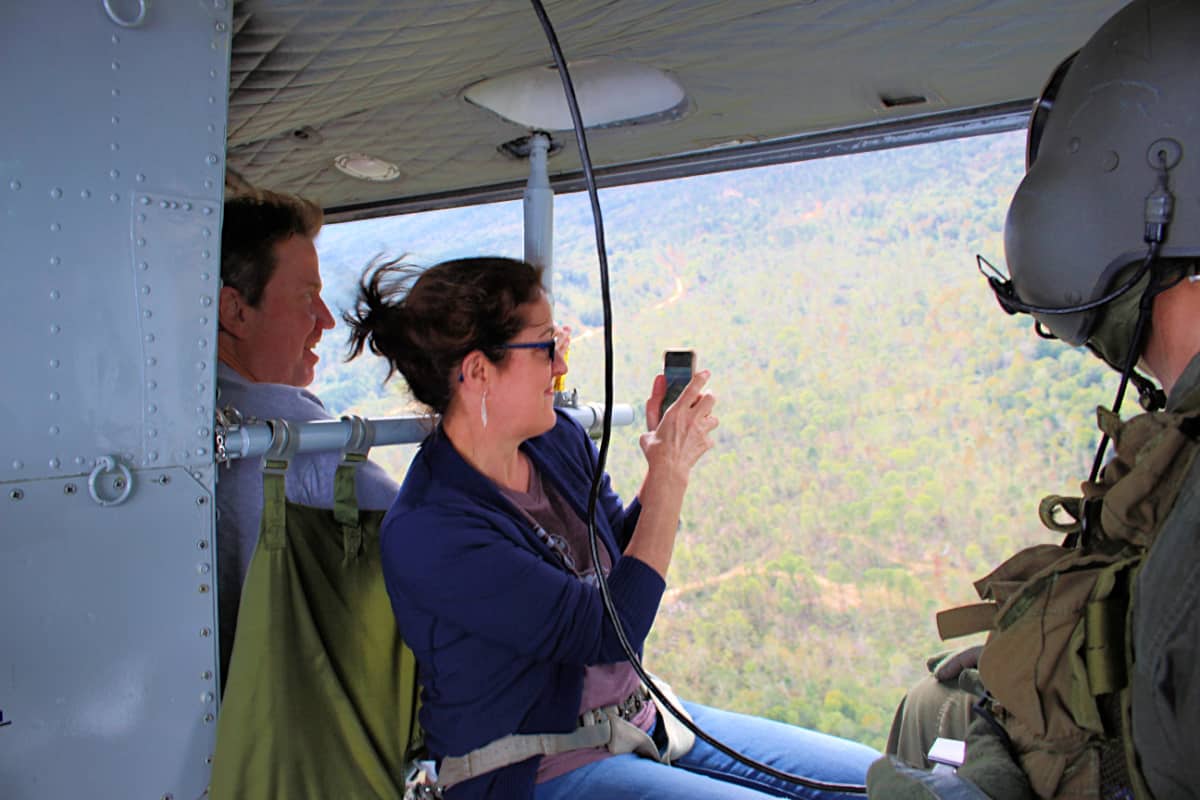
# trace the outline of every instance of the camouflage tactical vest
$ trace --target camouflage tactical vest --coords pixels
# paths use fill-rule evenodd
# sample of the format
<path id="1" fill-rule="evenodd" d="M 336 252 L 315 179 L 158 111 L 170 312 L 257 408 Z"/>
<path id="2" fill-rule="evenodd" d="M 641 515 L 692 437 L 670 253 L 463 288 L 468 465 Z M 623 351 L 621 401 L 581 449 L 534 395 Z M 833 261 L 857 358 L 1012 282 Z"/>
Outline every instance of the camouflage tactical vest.
<path id="1" fill-rule="evenodd" d="M 1104 800 L 1147 800 L 1151 797 L 1138 770 L 1130 732 L 1131 608 L 1136 575 L 1173 505 L 1200 445 L 1200 392 L 1193 392 L 1179 411 L 1142 414 L 1124 422 L 1106 409 L 1099 409 L 1099 427 L 1112 438 L 1116 453 L 1095 482 L 1083 484 L 1083 497 L 1046 497 L 1039 512 L 1046 527 L 1069 535 L 1065 545 L 1039 545 L 1020 551 L 974 585 L 984 603 L 940 612 L 937 623 L 943 639 L 990 629 L 979 663 L 980 677 L 990 696 L 987 705 L 1008 736 L 1012 753 L 1028 776 L 1034 792 L 1041 798 L 1100 798 Z"/>

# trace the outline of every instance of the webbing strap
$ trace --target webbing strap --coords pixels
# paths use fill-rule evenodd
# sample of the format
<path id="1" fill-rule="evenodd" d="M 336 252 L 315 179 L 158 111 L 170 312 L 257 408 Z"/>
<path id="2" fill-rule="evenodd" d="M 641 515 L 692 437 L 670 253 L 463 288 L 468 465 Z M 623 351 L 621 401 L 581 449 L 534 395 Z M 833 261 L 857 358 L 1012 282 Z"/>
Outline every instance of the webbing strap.
<path id="1" fill-rule="evenodd" d="M 648 733 L 630 722 L 621 715 L 623 707 L 627 709 L 629 700 L 625 702 L 591 710 L 581 716 L 579 726 L 574 732 L 559 734 L 512 734 L 493 741 L 462 756 L 444 758 L 438 770 L 438 785 L 444 789 L 468 779 L 527 759 L 537 755 L 550 755 L 587 747 L 605 747 L 613 754 L 636 753 L 644 757 L 668 763 L 666 754 L 661 753 Z M 660 723 L 664 715 L 659 714 Z"/>
<path id="2" fill-rule="evenodd" d="M 291 459 L 299 449 L 299 434 L 285 419 L 267 420 L 272 432 L 271 443 L 263 458 L 263 492 L 264 500 L 260 528 L 261 543 L 269 550 L 279 550 L 286 547 L 286 488 L 285 477 Z"/>
<path id="3" fill-rule="evenodd" d="M 438 785 L 447 788 L 468 779 L 527 759 L 536 755 L 550 755 L 586 747 L 605 747 L 612 737 L 612 721 L 606 717 L 595 725 L 581 726 L 571 733 L 559 734 L 514 734 L 503 737 L 462 756 L 444 758 L 438 770 Z"/>
<path id="4" fill-rule="evenodd" d="M 992 601 L 966 605 L 941 611 L 935 615 L 940 638 L 945 640 L 994 629 L 996 625 L 997 604 Z"/>
<path id="5" fill-rule="evenodd" d="M 359 518 L 355 480 L 356 469 L 366 460 L 374 439 L 374 426 L 370 421 L 356 415 L 347 415 L 340 418 L 351 423 L 351 432 L 343 453 L 343 458 L 336 471 L 334 485 L 334 517 L 341 526 L 343 537 L 343 566 L 350 564 L 358 555 L 362 547 L 363 533 Z"/>

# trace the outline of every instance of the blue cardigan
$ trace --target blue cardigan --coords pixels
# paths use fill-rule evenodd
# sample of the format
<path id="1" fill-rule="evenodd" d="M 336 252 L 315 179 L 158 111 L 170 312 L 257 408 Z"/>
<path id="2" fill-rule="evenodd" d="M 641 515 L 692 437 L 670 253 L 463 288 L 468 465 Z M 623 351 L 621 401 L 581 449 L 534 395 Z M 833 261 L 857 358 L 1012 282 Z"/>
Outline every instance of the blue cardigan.
<path id="1" fill-rule="evenodd" d="M 461 755 L 510 733 L 568 732 L 576 728 L 585 666 L 625 660 L 616 633 L 604 612 L 599 590 L 574 577 L 539 539 L 527 519 L 484 477 L 459 456 L 440 426 L 423 443 L 381 528 L 384 578 L 401 632 L 418 660 L 423 700 L 419 718 L 433 756 Z M 608 583 L 629 641 L 640 651 L 654 619 L 665 586 L 661 577 L 642 561 L 620 555 L 632 535 L 640 508 L 636 500 L 625 509 L 604 475 L 596 515 L 597 532 L 614 560 Z M 542 477 L 585 519 L 588 494 L 597 459 L 595 447 L 577 422 L 560 412 L 554 429 L 521 445 Z M 452 786 L 447 798 L 531 797 L 539 757 Z"/>

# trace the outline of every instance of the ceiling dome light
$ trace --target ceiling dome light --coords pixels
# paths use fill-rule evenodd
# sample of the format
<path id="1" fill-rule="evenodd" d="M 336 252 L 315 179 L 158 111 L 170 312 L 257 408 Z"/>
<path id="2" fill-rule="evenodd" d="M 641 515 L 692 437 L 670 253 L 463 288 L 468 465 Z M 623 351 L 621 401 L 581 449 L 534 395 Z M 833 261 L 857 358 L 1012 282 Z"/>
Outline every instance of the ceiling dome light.
<path id="1" fill-rule="evenodd" d="M 398 167 L 393 163 L 368 155 L 360 153 L 347 153 L 336 156 L 334 160 L 335 167 L 342 172 L 357 179 L 379 182 L 391 181 L 400 177 L 401 173 Z"/>
<path id="2" fill-rule="evenodd" d="M 590 128 L 623 126 L 678 119 L 688 110 L 688 99 L 683 87 L 670 75 L 653 67 L 606 58 L 570 62 L 568 66 L 585 127 Z M 571 130 L 573 126 L 557 67 L 540 66 L 482 81 L 467 87 L 462 94 L 468 102 L 488 109 L 509 121 L 531 130 L 556 131 Z"/>

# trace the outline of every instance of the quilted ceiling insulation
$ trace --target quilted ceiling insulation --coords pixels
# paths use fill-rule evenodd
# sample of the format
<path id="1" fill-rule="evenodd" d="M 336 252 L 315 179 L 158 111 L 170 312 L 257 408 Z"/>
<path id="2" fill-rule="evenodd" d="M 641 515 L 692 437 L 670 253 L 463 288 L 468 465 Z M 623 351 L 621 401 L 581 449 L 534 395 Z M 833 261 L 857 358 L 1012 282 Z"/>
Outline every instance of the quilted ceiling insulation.
<path id="1" fill-rule="evenodd" d="M 1032 101 L 1057 62 L 1080 46 L 1123 0 L 597 0 L 544 0 L 568 63 L 604 56 L 651 65 L 672 74 L 689 94 L 688 112 L 674 121 L 590 131 L 589 150 L 596 167 L 635 164 L 688 154 L 935 115 Z M 497 147 L 530 132 L 462 99 L 463 89 L 483 79 L 554 62 L 533 8 L 526 0 L 236 0 L 235 7 L 227 157 L 231 172 L 256 186 L 306 194 L 334 212 L 358 216 L 397 210 L 424 197 L 451 198 L 485 187 L 514 186 L 527 176 L 528 164 L 504 154 Z M 362 152 L 397 165 L 398 178 L 375 182 L 349 177 L 334 167 L 334 158 Z M 577 173 L 580 162 L 572 133 L 553 134 L 562 149 L 549 160 L 551 175 Z M 884 98 L 924 98 L 924 102 L 888 107 Z"/>

